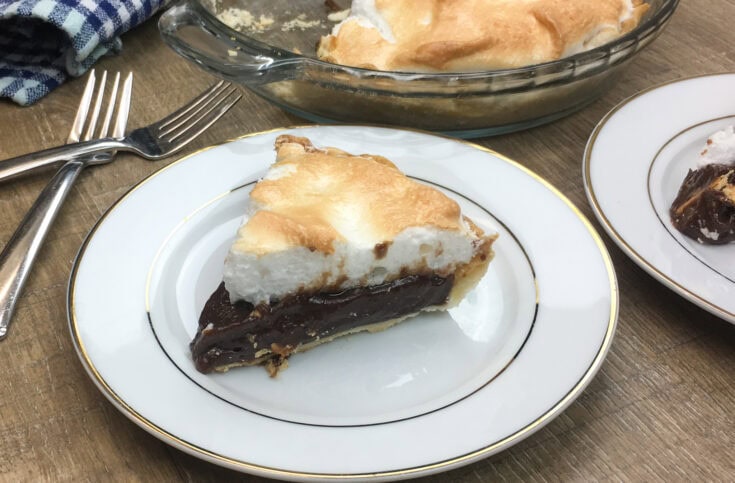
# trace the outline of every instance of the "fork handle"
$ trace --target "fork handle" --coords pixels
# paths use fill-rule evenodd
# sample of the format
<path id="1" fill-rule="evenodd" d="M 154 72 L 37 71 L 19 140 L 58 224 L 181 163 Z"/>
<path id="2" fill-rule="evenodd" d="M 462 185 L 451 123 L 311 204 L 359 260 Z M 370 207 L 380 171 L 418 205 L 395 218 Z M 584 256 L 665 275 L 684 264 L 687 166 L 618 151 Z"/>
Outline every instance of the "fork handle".
<path id="1" fill-rule="evenodd" d="M 71 160 L 83 155 L 116 150 L 132 150 L 128 145 L 114 138 L 103 138 L 94 140 L 64 145 L 0 161 L 0 182 L 20 176 L 29 172 L 48 167 L 61 165 L 65 161 Z"/>
<path id="2" fill-rule="evenodd" d="M 85 161 L 69 161 L 60 169 L 41 193 L 32 207 L 20 224 L 0 255 L 0 340 L 4 339 L 7 334 L 16 303 L 19 298 L 28 275 L 44 240 L 58 213 L 79 174 L 86 165 Z"/>

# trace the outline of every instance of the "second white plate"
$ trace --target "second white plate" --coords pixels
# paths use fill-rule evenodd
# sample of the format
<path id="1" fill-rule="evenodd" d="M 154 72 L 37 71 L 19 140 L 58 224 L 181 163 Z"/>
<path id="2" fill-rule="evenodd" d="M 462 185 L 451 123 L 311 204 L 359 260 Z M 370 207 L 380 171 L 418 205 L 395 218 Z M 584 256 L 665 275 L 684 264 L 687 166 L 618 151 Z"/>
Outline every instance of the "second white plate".
<path id="1" fill-rule="evenodd" d="M 586 192 L 597 217 L 611 237 L 631 259 L 662 283 L 699 306 L 730 322 L 735 323 L 735 244 L 715 246 L 701 244 L 683 235 L 674 228 L 669 217 L 669 209 L 688 170 L 695 167 L 699 153 L 710 135 L 726 126 L 735 124 L 735 103 L 731 94 L 735 74 L 722 74 L 685 79 L 646 90 L 621 103 L 600 122 L 591 136 L 586 149 L 583 166 Z"/>

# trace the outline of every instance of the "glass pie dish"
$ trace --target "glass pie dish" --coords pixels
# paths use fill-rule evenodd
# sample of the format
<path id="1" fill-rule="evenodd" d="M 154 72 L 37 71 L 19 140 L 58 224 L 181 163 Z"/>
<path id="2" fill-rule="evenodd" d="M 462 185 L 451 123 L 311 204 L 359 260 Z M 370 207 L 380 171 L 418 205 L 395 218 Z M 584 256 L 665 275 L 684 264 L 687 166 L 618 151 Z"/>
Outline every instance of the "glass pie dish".
<path id="1" fill-rule="evenodd" d="M 627 64 L 662 31 L 678 5 L 678 0 L 648 0 L 650 7 L 637 27 L 625 35 L 600 47 L 552 62 L 519 68 L 467 73 L 413 73 L 380 71 L 343 66 L 316 59 L 316 45 L 321 36 L 330 32 L 335 23 L 328 14 L 339 7 L 350 7 L 347 0 L 184 0 L 166 11 L 160 18 L 159 27 L 164 41 L 179 54 L 219 77 L 239 83 L 285 110 L 303 118 L 321 123 L 367 123 L 403 126 L 440 132 L 459 137 L 480 137 L 525 129 L 558 119 L 584 107 L 605 92 L 617 81 Z"/>

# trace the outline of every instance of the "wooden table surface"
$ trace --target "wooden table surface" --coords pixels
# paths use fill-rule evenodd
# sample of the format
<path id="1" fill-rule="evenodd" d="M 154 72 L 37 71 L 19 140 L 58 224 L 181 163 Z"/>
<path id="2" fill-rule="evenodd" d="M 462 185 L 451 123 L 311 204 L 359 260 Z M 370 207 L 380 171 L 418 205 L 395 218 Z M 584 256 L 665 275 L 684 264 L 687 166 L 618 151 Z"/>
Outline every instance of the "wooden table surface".
<path id="1" fill-rule="evenodd" d="M 498 480 L 556 480 L 735 481 L 735 327 L 684 300 L 642 271 L 603 234 L 613 259 L 620 286 L 620 312 L 617 332 L 610 352 L 598 375 L 577 401 L 542 430 L 508 450 L 468 466 L 421 480 L 435 482 L 468 482 Z M 0 343 L 0 479 L 10 481 L 64 480 L 77 481 L 267 481 L 209 464 L 170 447 L 133 424 L 107 401 L 87 376 L 71 343 L 66 316 L 66 292 L 71 265 L 80 245 L 95 222 L 128 188 L 174 159 L 154 163 L 128 155 L 119 155 L 115 163 L 84 171 L 49 236 L 18 306 L 9 338 Z M 735 71 L 735 32 L 730 24 L 735 15 L 734 0 L 689 0 L 682 2 L 665 32 L 635 60 L 620 82 L 601 99 L 580 112 L 549 125 L 527 131 L 476 141 L 519 161 L 556 185 L 599 227 L 586 200 L 581 175 L 581 161 L 585 144 L 596 122 L 618 102 L 647 86 L 691 75 Z M 153 20 L 123 36 L 124 50 L 120 55 L 103 59 L 98 68 L 135 72 L 135 95 L 129 128 L 144 125 L 176 107 L 211 83 L 213 78 L 176 55 L 160 39 Z M 33 106 L 23 108 L 0 100 L 0 159 L 64 142 L 85 80 L 72 80 Z M 228 116 L 228 121 L 217 125 L 192 145 L 192 150 L 244 134 L 287 125 L 307 124 L 245 91 L 243 99 Z M 0 245 L 4 245 L 50 176 L 50 172 L 0 185 Z"/>

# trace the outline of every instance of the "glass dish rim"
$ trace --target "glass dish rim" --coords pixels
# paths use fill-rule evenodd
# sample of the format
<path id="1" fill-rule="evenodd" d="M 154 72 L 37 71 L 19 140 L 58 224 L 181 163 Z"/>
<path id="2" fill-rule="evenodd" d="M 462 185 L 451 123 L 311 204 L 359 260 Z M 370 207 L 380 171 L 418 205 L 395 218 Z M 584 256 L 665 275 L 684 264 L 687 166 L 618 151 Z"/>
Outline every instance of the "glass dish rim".
<path id="1" fill-rule="evenodd" d="M 658 32 L 667 22 L 676 10 L 680 0 L 661 0 L 661 6 L 651 16 L 627 33 L 601 46 L 559 59 L 542 63 L 512 68 L 469 72 L 421 72 L 377 70 L 332 63 L 313 57 L 296 53 L 258 40 L 232 28 L 220 20 L 203 4 L 202 0 L 182 0 L 182 3 L 188 3 L 197 9 L 207 23 L 231 39 L 239 41 L 256 51 L 273 56 L 275 62 L 297 62 L 332 71 L 342 72 L 358 78 L 388 78 L 398 81 L 430 80 L 463 81 L 527 77 L 572 72 L 579 68 L 583 74 L 591 64 L 610 58 L 615 54 L 624 50 L 630 43 L 637 44 Z M 637 53 L 637 48 L 623 57 L 626 59 Z M 604 70 L 617 64 L 617 62 L 606 64 Z M 572 74 L 571 79 L 579 77 Z"/>

